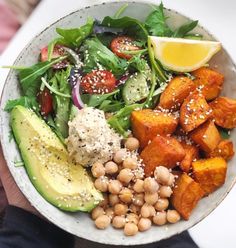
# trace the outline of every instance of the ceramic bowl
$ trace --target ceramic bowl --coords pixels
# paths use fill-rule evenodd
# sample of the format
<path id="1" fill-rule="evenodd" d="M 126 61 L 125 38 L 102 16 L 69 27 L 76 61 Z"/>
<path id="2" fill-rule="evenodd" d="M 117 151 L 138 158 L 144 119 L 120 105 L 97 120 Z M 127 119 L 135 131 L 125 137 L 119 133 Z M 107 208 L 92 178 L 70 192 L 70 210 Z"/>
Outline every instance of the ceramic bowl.
<path id="1" fill-rule="evenodd" d="M 20 155 L 18 149 L 14 140 L 9 141 L 9 134 L 10 130 L 9 123 L 9 114 L 1 110 L 1 141 L 5 158 L 9 168 L 17 184 L 23 193 L 35 208 L 45 217 L 50 221 L 64 230 L 77 236 L 83 238 L 100 243 L 118 245 L 132 245 L 145 244 L 161 240 L 182 232 L 191 227 L 200 221 L 216 208 L 218 204 L 222 201 L 235 183 L 236 173 L 234 166 L 236 162 L 236 156 L 228 163 L 228 169 L 226 182 L 222 187 L 206 198 L 202 199 L 191 215 L 189 221 L 182 220 L 178 223 L 157 227 L 153 226 L 148 232 L 140 233 L 133 237 L 125 237 L 122 231 L 116 230 L 111 227 L 103 231 L 96 229 L 88 214 L 82 213 L 68 213 L 61 211 L 50 204 L 38 193 L 31 183 L 25 171 L 24 167 L 15 167 L 14 161 L 20 159 Z M 22 51 L 15 61 L 14 65 L 23 66 L 28 66 L 33 64 L 37 61 L 40 49 L 48 44 L 56 35 L 55 31 L 56 27 L 62 27 L 66 28 L 77 27 L 85 23 L 88 16 L 101 20 L 106 15 L 113 15 L 125 2 L 121 1 L 97 5 L 81 9 L 62 18 L 47 28 L 34 38 Z M 230 57 L 223 48 L 211 61 L 211 66 L 217 69 L 225 75 L 225 82 L 222 94 L 236 99 L 236 84 L 233 83 L 236 76 L 236 72 L 235 67 Z M 1 104 L 1 109 L 3 109 L 8 99 L 14 99 L 20 97 L 20 89 L 15 71 L 11 70 L 7 78 L 2 95 Z M 151 10 L 151 6 L 145 3 L 141 3 L 129 2 L 129 6 L 125 11 L 124 15 L 132 16 L 143 21 Z M 167 14 L 170 18 L 168 20 L 171 27 L 177 27 L 190 19 L 172 10 L 166 10 Z M 201 26 L 198 26 L 195 31 L 202 34 L 206 40 L 216 40 L 213 36 Z M 236 141 L 236 131 L 231 132 L 231 139 Z"/>

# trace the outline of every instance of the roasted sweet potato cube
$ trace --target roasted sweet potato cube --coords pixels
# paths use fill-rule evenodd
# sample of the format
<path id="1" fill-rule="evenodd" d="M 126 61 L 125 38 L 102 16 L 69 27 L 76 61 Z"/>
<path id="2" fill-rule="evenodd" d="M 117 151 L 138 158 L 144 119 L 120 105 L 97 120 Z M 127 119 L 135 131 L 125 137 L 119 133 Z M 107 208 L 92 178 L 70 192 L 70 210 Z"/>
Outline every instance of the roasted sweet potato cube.
<path id="1" fill-rule="evenodd" d="M 199 150 L 197 146 L 189 143 L 187 143 L 184 141 L 182 141 L 181 144 L 185 151 L 185 156 L 183 160 L 181 161 L 179 167 L 180 165 L 181 170 L 187 173 L 189 172 L 192 164 L 192 161 L 199 158 Z"/>
<path id="2" fill-rule="evenodd" d="M 225 159 L 227 161 L 231 159 L 234 155 L 234 151 L 233 142 L 229 140 L 222 140 L 215 149 L 211 152 L 206 154 L 207 157 L 221 157 Z"/>
<path id="3" fill-rule="evenodd" d="M 150 109 L 142 109 L 144 110 L 133 111 L 131 115 L 131 122 L 133 134 L 139 141 L 140 143 L 140 148 L 143 149 L 149 142 L 153 140 L 153 138 L 157 136 L 157 134 L 163 135 L 172 134 L 175 130 L 178 124 L 178 120 L 175 116 L 170 113 L 164 113 L 160 111 L 154 111 Z"/>
<path id="4" fill-rule="evenodd" d="M 190 136 L 193 141 L 200 146 L 201 149 L 207 153 L 209 153 L 213 151 L 217 146 L 221 140 L 221 137 L 219 132 L 214 123 L 214 121 L 210 120 L 200 126 L 191 133 Z"/>
<path id="5" fill-rule="evenodd" d="M 190 78 L 182 76 L 177 76 L 170 81 L 168 85 L 164 91 L 161 95 L 160 100 L 158 107 L 165 108 L 163 109 L 175 110 L 179 109 L 182 104 L 184 100 L 189 94 L 189 93 L 193 91 L 196 87 L 194 83 Z"/>
<path id="6" fill-rule="evenodd" d="M 200 184 L 206 195 L 207 195 L 211 193 L 224 184 L 226 176 L 227 166 L 226 161 L 221 157 L 217 157 L 213 158 L 210 158 L 206 159 L 198 160 L 192 163 L 193 175 L 195 180 Z"/>
<path id="7" fill-rule="evenodd" d="M 175 138 L 171 137 L 160 136 L 156 136 L 148 146 L 147 145 L 143 151 L 142 151 L 140 156 L 143 160 L 145 167 L 144 169 L 146 176 L 151 176 L 157 166 L 166 166 L 167 168 L 171 168 L 175 167 L 178 162 L 181 162 L 185 155 L 185 152 L 179 141 Z"/>
<path id="8" fill-rule="evenodd" d="M 196 182 L 190 177 L 185 173 L 183 173 L 177 180 L 173 192 L 171 199 L 171 202 L 174 208 L 180 213 L 183 218 L 183 219 L 188 220 L 193 210 L 196 206 L 199 200 L 203 197 L 204 193 L 199 183 Z"/>
<path id="9" fill-rule="evenodd" d="M 222 87 L 224 80 L 224 76 L 220 73 L 216 71 L 206 67 L 203 67 L 191 73 L 193 74 L 192 75 L 196 77 L 194 80 L 194 83 L 198 86 L 203 86 L 202 92 L 206 99 L 207 100 L 212 100 L 219 96 L 220 93 L 222 89 Z"/>
<path id="10" fill-rule="evenodd" d="M 210 103 L 209 104 L 213 111 L 213 116 L 215 120 L 215 123 L 219 126 L 227 129 L 231 129 L 236 127 L 236 100 L 225 97 L 219 97 Z"/>
<path id="11" fill-rule="evenodd" d="M 196 90 L 186 98 L 180 109 L 180 123 L 184 131 L 189 132 L 196 128 L 202 124 L 209 119 L 212 115 L 212 111 L 211 109 L 207 103 L 202 93 L 198 90 Z"/>

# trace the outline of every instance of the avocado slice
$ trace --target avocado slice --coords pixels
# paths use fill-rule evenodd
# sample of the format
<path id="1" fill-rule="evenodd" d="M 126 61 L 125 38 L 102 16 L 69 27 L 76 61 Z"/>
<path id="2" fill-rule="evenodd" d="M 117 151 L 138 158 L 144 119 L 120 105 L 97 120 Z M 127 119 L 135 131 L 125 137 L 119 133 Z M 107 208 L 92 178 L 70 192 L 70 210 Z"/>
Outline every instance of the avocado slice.
<path id="1" fill-rule="evenodd" d="M 11 116 L 10 121 L 13 132 L 24 162 L 26 170 L 32 183 L 41 195 L 49 202 L 62 210 L 72 212 L 79 211 L 83 211 L 87 212 L 92 210 L 103 198 L 101 193 L 96 190 L 90 177 L 85 169 L 80 165 L 70 161 L 69 155 L 66 149 L 55 134 L 43 120 L 36 115 L 33 111 L 21 106 L 16 106 L 11 112 Z"/>
<path id="2" fill-rule="evenodd" d="M 137 73 L 131 76 L 126 82 L 123 88 L 122 95 L 124 100 L 127 105 L 133 104 L 147 97 L 149 93 L 149 90 L 146 76 L 142 73 Z"/>

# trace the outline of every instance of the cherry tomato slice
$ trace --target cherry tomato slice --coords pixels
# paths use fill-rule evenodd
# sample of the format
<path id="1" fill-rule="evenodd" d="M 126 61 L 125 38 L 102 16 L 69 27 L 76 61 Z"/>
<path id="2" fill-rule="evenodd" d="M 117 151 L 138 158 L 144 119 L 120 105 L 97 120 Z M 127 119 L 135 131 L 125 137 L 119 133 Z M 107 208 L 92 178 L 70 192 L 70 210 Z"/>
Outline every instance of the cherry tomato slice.
<path id="1" fill-rule="evenodd" d="M 50 92 L 47 88 L 44 88 L 44 90 L 39 92 L 38 97 L 38 101 L 40 105 L 40 111 L 42 115 L 46 117 L 47 116 L 53 111 L 53 100 L 52 96 Z"/>
<path id="2" fill-rule="evenodd" d="M 116 79 L 114 75 L 110 72 L 105 70 L 94 70 L 83 77 L 81 81 L 81 88 L 84 93 L 93 94 L 103 94 L 112 92 L 116 86 Z"/>
<path id="3" fill-rule="evenodd" d="M 65 55 L 65 52 L 62 46 L 58 45 L 56 45 L 53 50 L 52 57 L 52 59 L 57 58 L 61 56 Z M 53 66 L 54 69 L 62 69 L 67 67 L 69 63 L 67 60 L 64 60 L 54 65 Z M 45 47 L 41 49 L 41 61 L 44 62 L 48 60 L 48 47 Z"/>
<path id="4" fill-rule="evenodd" d="M 130 38 L 132 37 L 124 36 L 119 36 L 121 37 L 114 38 L 112 41 L 110 46 L 113 53 L 115 53 L 118 57 L 123 58 L 128 60 L 133 57 L 132 56 L 131 54 L 127 54 L 123 52 L 128 51 L 136 51 L 141 49 L 140 47 L 134 44 L 134 39 Z"/>

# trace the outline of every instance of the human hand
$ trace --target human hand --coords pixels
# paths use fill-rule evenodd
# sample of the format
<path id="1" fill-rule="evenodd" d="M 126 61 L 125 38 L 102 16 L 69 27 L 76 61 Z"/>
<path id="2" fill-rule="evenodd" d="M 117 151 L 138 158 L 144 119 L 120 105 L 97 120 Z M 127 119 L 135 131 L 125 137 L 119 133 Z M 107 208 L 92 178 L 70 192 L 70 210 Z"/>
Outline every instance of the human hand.
<path id="1" fill-rule="evenodd" d="M 0 179 L 5 190 L 5 195 L 6 193 L 7 200 L 10 205 L 18 207 L 30 212 L 39 216 L 39 214 L 36 210 L 29 202 L 21 192 L 17 186 L 8 168 L 5 160 L 3 154 L 1 146 L 0 147 Z"/>

